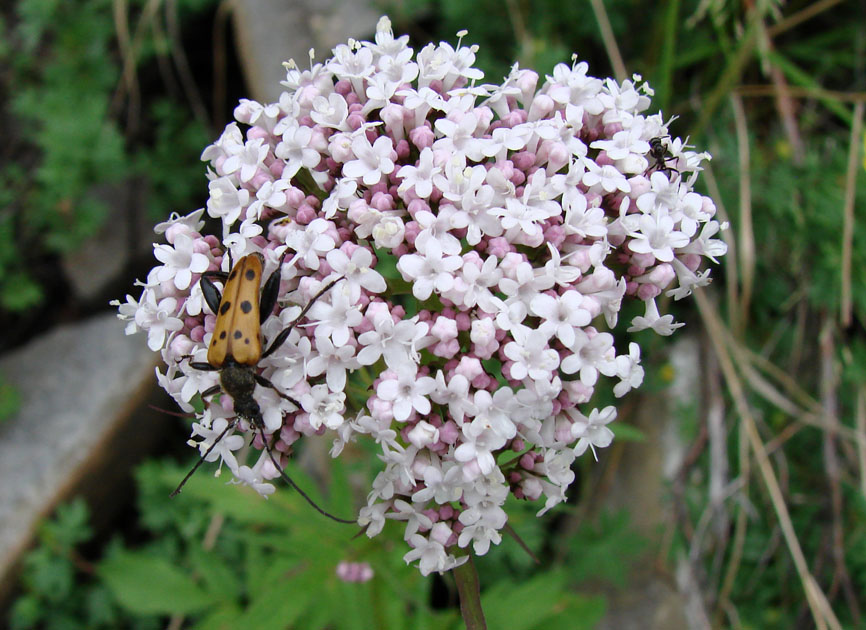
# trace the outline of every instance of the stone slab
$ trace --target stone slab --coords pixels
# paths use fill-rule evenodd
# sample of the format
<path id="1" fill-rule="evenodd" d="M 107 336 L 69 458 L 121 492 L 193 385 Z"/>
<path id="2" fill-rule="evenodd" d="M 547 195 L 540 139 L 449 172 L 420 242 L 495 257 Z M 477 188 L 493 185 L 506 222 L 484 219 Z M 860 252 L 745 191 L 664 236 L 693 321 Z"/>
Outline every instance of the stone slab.
<path id="1" fill-rule="evenodd" d="M 111 312 L 83 322 L 59 327 L 21 348 L 0 358 L 0 372 L 4 381 L 17 389 L 21 397 L 21 408 L 16 416 L 0 424 L 0 538 L 0 600 L 9 587 L 17 560 L 30 543 L 39 520 L 50 513 L 58 503 L 81 489 L 81 480 L 90 475 L 89 485 L 104 490 L 112 485 L 100 464 L 107 450 L 116 451 L 111 440 L 120 431 L 155 385 L 154 369 L 158 356 L 148 349 L 144 335 L 125 336 L 123 323 Z"/>
<path id="2" fill-rule="evenodd" d="M 233 19 L 240 58 L 246 80 L 251 92 L 250 97 L 262 103 L 276 102 L 284 88 L 279 83 L 287 78 L 282 63 L 293 58 L 301 69 L 310 68 L 308 52 L 312 47 L 316 52 L 316 61 L 320 62 L 331 56 L 331 51 L 337 44 L 346 42 L 349 37 L 359 39 L 372 37 L 380 13 L 367 0 L 240 0 L 234 3 Z"/>

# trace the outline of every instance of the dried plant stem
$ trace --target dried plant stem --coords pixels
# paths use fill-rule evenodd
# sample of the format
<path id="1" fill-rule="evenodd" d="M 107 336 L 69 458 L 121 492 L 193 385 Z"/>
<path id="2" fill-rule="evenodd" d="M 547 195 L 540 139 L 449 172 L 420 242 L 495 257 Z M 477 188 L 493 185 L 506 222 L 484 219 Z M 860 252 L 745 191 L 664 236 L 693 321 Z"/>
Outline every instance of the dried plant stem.
<path id="1" fill-rule="evenodd" d="M 851 278 L 854 220 L 854 207 L 858 166 L 859 144 L 862 133 L 864 114 L 864 102 L 858 102 L 855 106 L 850 138 L 843 217 L 842 257 L 841 264 L 841 289 L 840 322 L 843 327 L 848 327 L 852 320 L 852 301 Z"/>
<path id="2" fill-rule="evenodd" d="M 861 386 L 857 393 L 857 398 L 855 422 L 856 422 L 856 432 L 861 439 L 857 443 L 857 448 L 860 473 L 860 482 L 861 492 L 866 498 L 866 386 Z"/>
<path id="3" fill-rule="evenodd" d="M 745 113 L 741 98 L 732 94 L 731 100 L 738 144 L 738 159 L 740 188 L 739 193 L 739 204 L 740 208 L 738 241 L 739 245 L 741 289 L 740 301 L 737 309 L 732 309 L 734 337 L 741 338 L 746 325 L 753 291 L 756 254 L 752 216 L 750 176 L 750 154 L 749 137 Z"/>
<path id="4" fill-rule="evenodd" d="M 480 596 L 480 587 L 477 573 L 471 553 L 466 562 L 452 570 L 457 587 L 459 596 L 461 613 L 467 630 L 486 630 L 487 627 L 482 608 Z"/>
<path id="5" fill-rule="evenodd" d="M 696 291 L 695 296 L 702 318 L 710 336 L 723 373 L 741 421 L 749 444 L 777 516 L 785 540 L 804 590 L 812 617 L 818 629 L 841 630 L 841 625 L 820 586 L 812 575 L 793 526 L 783 494 L 761 438 L 754 417 L 746 399 L 744 388 L 731 356 L 724 342 L 723 325 L 716 310 L 710 303 L 704 292 Z"/>
<path id="6" fill-rule="evenodd" d="M 826 421 L 829 427 L 823 433 L 823 450 L 826 474 L 830 493 L 832 516 L 832 535 L 831 554 L 834 565 L 834 574 L 833 585 L 830 590 L 831 596 L 837 585 L 841 587 L 850 609 L 855 626 L 859 628 L 861 615 L 854 589 L 844 556 L 845 545 L 843 525 L 843 500 L 841 488 L 841 469 L 837 447 L 838 404 L 837 399 L 838 381 L 835 357 L 834 328 L 832 317 L 825 313 L 821 333 L 819 337 L 821 364 L 821 379 L 820 384 L 822 404 L 826 412 Z"/>
<path id="7" fill-rule="evenodd" d="M 591 0 L 590 4 L 599 26 L 599 32 L 616 78 L 621 82 L 627 78 L 627 72 L 623 58 L 619 50 L 604 4 L 601 0 Z"/>

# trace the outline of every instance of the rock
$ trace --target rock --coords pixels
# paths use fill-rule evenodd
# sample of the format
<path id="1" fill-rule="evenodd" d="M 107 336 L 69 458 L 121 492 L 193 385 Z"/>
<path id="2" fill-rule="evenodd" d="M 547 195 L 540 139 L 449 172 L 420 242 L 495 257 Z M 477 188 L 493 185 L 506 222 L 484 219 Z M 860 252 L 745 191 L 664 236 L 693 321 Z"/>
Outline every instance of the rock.
<path id="1" fill-rule="evenodd" d="M 148 439 L 128 439 L 128 424 L 145 397 L 156 388 L 154 369 L 158 355 L 149 350 L 143 335 L 125 336 L 123 323 L 111 312 L 77 324 L 59 327 L 0 359 L 0 373 L 5 382 L 18 390 L 22 405 L 16 416 L 0 424 L 0 541 L 0 598 L 9 591 L 18 558 L 31 542 L 40 518 L 50 514 L 58 502 L 69 499 L 73 493 L 84 490 L 94 507 L 99 508 L 98 496 L 107 497 L 119 477 L 126 477 L 131 460 L 136 458 L 125 450 L 140 451 L 147 446 Z M 146 433 L 160 425 L 158 421 L 148 426 L 139 422 L 137 429 Z M 120 472 L 110 470 L 110 466 L 117 468 L 120 457 Z M 122 436 L 125 443 L 119 446 L 115 441 Z"/>
<path id="2" fill-rule="evenodd" d="M 276 102 L 284 88 L 279 84 L 287 77 L 282 63 L 293 58 L 301 69 L 309 68 L 309 51 L 312 47 L 316 52 L 316 61 L 320 62 L 331 55 L 332 48 L 347 41 L 348 37 L 367 38 L 373 34 L 379 15 L 370 2 L 362 0 L 302 1 L 275 0 L 267 2 L 256 0 L 240 0 L 234 4 L 233 18 L 239 54 L 247 83 L 251 90 L 251 98 L 263 103 Z"/>
<path id="3" fill-rule="evenodd" d="M 657 567 L 659 548 L 664 545 L 663 534 L 675 525 L 668 488 L 683 463 L 686 447 L 681 437 L 677 409 L 698 409 L 699 379 L 701 372 L 699 341 L 693 336 L 679 334 L 669 348 L 670 363 L 674 370 L 674 379 L 667 391 L 655 394 L 631 393 L 639 398 L 628 422 L 637 426 L 646 436 L 645 441 L 624 443 L 614 479 L 603 501 L 603 509 L 614 511 L 627 510 L 632 528 L 650 542 L 644 555 L 634 559 L 624 588 L 603 588 L 602 592 L 608 601 L 608 611 L 597 630 L 649 630 L 675 628 L 709 627 L 692 621 L 697 617 L 689 608 L 691 593 Z M 688 584 L 694 590 L 699 590 L 698 584 Z"/>

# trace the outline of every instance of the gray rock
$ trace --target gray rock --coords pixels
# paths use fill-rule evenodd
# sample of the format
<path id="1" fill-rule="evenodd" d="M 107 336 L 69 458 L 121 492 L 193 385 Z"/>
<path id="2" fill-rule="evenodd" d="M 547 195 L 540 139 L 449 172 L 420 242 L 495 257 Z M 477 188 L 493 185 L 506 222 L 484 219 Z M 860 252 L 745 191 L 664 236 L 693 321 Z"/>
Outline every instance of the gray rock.
<path id="1" fill-rule="evenodd" d="M 111 480 L 104 471 L 105 451 L 116 451 L 112 441 L 156 383 L 154 371 L 158 355 L 149 350 L 144 335 L 125 336 L 123 323 L 110 313 L 77 324 L 60 327 L 0 359 L 0 372 L 4 381 L 17 389 L 21 397 L 21 407 L 18 414 L 0 425 L 0 539 L 0 594 L 8 588 L 17 560 L 30 543 L 40 518 L 50 513 L 57 503 L 79 489 L 83 478 L 90 475 L 89 484 L 109 488 Z"/>
<path id="2" fill-rule="evenodd" d="M 279 83 L 287 78 L 282 63 L 293 58 L 301 69 L 309 68 L 308 52 L 312 47 L 316 52 L 316 62 L 331 56 L 331 49 L 340 43 L 345 43 L 348 37 L 367 38 L 374 33 L 379 14 L 367 0 L 323 0 L 241 0 L 235 3 L 233 18 L 240 56 L 246 80 L 252 92 L 251 97 L 262 103 L 276 102 L 284 89 Z"/>

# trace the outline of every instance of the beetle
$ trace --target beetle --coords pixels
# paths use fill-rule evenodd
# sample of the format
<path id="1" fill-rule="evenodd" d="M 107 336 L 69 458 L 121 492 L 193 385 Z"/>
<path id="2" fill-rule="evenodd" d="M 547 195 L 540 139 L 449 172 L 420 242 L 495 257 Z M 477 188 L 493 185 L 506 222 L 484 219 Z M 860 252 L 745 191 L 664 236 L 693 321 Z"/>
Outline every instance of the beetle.
<path id="1" fill-rule="evenodd" d="M 281 391 L 257 371 L 258 362 L 272 354 L 284 343 L 296 325 L 320 297 L 343 278 L 333 280 L 319 290 L 291 323 L 279 333 L 263 352 L 262 347 L 261 326 L 273 311 L 278 295 L 280 279 L 280 266 L 270 275 L 261 289 L 265 258 L 257 252 L 243 257 L 232 267 L 231 272 L 209 271 L 202 274 L 200 284 L 205 301 L 217 318 L 207 355 L 207 362 L 190 362 L 190 367 L 204 371 L 218 371 L 220 383 L 201 393 L 203 399 L 223 391 L 233 399 L 236 419 L 227 426 L 172 493 L 175 497 L 188 480 L 221 440 L 235 425 L 238 418 L 249 421 L 260 433 L 267 453 L 282 478 L 297 491 L 320 513 L 339 522 L 354 523 L 331 515 L 313 502 L 282 469 L 278 463 L 264 434 L 264 424 L 261 409 L 253 396 L 256 385 L 270 388 L 300 408 L 300 403 Z M 214 283 L 214 279 L 223 281 L 224 286 L 222 295 Z"/>
<path id="2" fill-rule="evenodd" d="M 653 170 L 665 172 L 669 179 L 671 171 L 679 173 L 677 169 L 667 165 L 668 160 L 675 160 L 676 156 L 672 155 L 668 147 L 664 144 L 663 140 L 669 136 L 662 137 L 655 137 L 649 140 L 650 149 L 649 156 L 655 161 L 649 167 L 646 172 L 648 173 Z"/>

